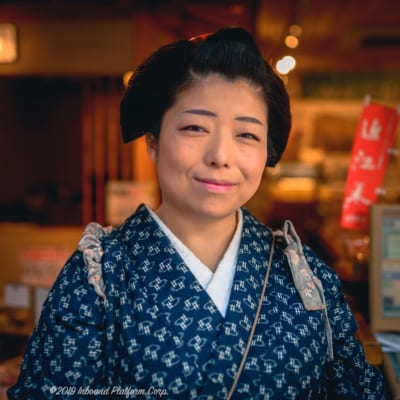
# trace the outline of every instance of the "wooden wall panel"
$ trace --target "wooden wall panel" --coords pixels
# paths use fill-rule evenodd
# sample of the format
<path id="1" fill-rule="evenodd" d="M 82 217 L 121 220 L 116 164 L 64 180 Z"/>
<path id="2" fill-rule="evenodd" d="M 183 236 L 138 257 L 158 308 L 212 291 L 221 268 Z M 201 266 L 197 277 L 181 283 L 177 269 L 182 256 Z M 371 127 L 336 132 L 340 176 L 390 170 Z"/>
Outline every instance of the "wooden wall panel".
<path id="1" fill-rule="evenodd" d="M 108 180 L 133 180 L 132 149 L 131 145 L 122 145 L 122 141 L 119 128 L 119 104 L 122 93 L 122 86 L 117 79 L 109 78 L 104 78 L 85 82 L 83 89 L 82 131 L 83 197 L 83 222 L 88 223 L 91 219 L 103 224 L 105 219 L 105 186 Z"/>

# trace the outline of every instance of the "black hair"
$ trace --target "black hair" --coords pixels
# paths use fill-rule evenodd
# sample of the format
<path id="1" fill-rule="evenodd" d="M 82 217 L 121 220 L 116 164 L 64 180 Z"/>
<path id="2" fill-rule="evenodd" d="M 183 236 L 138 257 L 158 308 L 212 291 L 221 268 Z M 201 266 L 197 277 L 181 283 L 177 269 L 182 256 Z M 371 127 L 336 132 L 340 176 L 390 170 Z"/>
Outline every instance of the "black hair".
<path id="1" fill-rule="evenodd" d="M 147 133 L 151 133 L 158 138 L 162 119 L 167 109 L 173 106 L 178 94 L 182 91 L 198 76 L 202 77 L 212 73 L 217 73 L 232 81 L 238 78 L 244 78 L 261 89 L 268 108 L 268 147 L 267 166 L 274 167 L 281 157 L 287 143 L 291 126 L 291 121 L 289 97 L 282 81 L 272 68 L 263 58 L 261 53 L 251 35 L 245 30 L 241 28 L 225 28 L 209 35 L 187 40 L 180 40 L 161 47 L 142 63 L 131 77 L 121 102 L 120 109 L 120 121 L 124 143 L 128 142 Z"/>

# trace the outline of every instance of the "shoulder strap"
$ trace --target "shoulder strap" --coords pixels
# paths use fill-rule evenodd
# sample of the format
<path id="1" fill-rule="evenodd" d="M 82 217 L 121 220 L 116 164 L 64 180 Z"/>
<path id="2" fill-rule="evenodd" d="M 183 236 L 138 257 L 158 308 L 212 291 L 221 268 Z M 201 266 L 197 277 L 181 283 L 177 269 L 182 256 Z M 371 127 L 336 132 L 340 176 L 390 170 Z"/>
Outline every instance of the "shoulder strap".
<path id="1" fill-rule="evenodd" d="M 283 227 L 283 231 L 276 231 L 276 235 L 284 240 L 286 247 L 283 251 L 289 264 L 294 283 L 306 310 L 320 310 L 325 308 L 325 304 L 323 296 L 322 284 L 318 278 L 313 273 L 310 268 L 304 255 L 302 245 L 300 240 L 291 221 L 285 221 Z"/>
<path id="2" fill-rule="evenodd" d="M 285 220 L 283 227 L 283 231 L 276 231 L 275 235 L 282 238 L 287 246 L 283 251 L 287 259 L 295 286 L 303 302 L 305 309 L 309 311 L 318 310 L 322 310 L 324 314 L 325 324 L 325 330 L 327 339 L 329 355 L 330 360 L 333 360 L 333 346 L 332 331 L 327 312 L 327 308 L 322 283 L 312 271 L 304 255 L 303 248 L 301 241 L 291 221 Z"/>
<path id="3" fill-rule="evenodd" d="M 286 247 L 283 251 L 288 261 L 295 286 L 298 291 L 306 310 L 310 311 L 315 310 L 322 310 L 324 314 L 325 324 L 329 355 L 330 360 L 333 360 L 333 348 L 332 331 L 328 317 L 322 283 L 311 270 L 304 255 L 300 239 L 296 232 L 292 222 L 288 220 L 284 222 L 283 229 L 273 232 L 273 238 L 268 265 L 258 305 L 252 327 L 243 356 L 233 383 L 225 400 L 231 400 L 244 367 L 251 345 L 265 295 L 275 247 L 275 239 L 280 238 L 284 240 Z"/>
<path id="4" fill-rule="evenodd" d="M 261 292 L 258 303 L 258 305 L 248 340 L 247 341 L 246 347 L 239 366 L 233 383 L 227 395 L 226 400 L 230 400 L 232 397 L 235 390 L 246 361 L 251 345 L 252 341 L 258 321 L 262 306 L 266 291 L 269 276 L 272 262 L 274 253 L 275 243 L 275 235 L 273 232 L 272 238 L 272 242 L 269 259 Z"/>

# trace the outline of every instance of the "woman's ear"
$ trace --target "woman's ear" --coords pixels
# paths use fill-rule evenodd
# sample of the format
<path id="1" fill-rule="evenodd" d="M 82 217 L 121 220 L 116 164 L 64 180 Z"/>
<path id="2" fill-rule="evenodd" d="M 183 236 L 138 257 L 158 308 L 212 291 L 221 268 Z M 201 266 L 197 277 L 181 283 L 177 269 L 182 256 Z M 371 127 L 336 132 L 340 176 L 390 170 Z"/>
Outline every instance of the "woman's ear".
<path id="1" fill-rule="evenodd" d="M 156 137 L 151 133 L 146 133 L 145 140 L 146 138 L 147 152 L 150 158 L 153 162 L 156 162 L 157 156 L 157 149 L 158 141 Z"/>

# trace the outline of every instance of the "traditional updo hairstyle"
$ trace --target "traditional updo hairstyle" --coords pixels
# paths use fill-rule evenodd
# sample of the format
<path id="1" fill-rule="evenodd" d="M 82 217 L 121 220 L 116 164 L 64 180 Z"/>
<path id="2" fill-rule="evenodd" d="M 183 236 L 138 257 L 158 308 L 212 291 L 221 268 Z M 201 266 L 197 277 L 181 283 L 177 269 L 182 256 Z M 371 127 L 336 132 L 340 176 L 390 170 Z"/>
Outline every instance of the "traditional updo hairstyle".
<path id="1" fill-rule="evenodd" d="M 211 73 L 217 73 L 229 80 L 234 80 L 238 78 L 245 78 L 251 83 L 261 88 L 268 108 L 268 147 L 267 166 L 272 167 L 279 161 L 286 146 L 291 126 L 291 120 L 289 98 L 283 82 L 263 58 L 251 35 L 245 30 L 241 28 L 224 28 L 214 33 L 187 40 L 180 40 L 161 47 L 156 51 L 139 66 L 131 78 L 120 105 L 120 121 L 123 139 L 125 143 L 135 139 L 147 133 L 159 136 L 162 119 L 166 110 L 173 106 L 177 96 L 196 79 L 206 76 Z"/>

